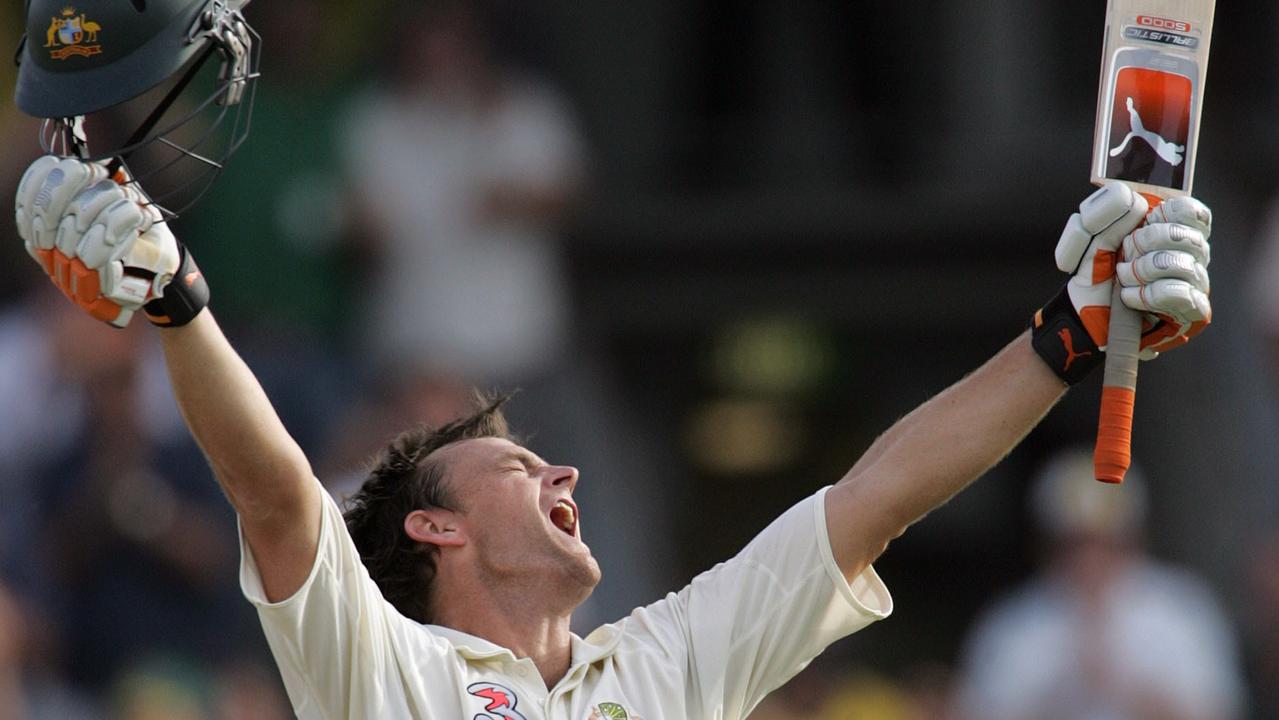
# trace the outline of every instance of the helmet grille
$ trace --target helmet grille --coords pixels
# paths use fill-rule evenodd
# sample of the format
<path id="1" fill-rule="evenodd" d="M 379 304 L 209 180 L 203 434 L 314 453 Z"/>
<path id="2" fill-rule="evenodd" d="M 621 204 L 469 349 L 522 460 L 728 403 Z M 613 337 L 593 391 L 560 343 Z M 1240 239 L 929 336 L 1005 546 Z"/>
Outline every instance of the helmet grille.
<path id="1" fill-rule="evenodd" d="M 213 2 L 214 11 L 204 13 L 192 31 L 192 42 L 206 41 L 207 46 L 128 139 L 101 152 L 91 153 L 78 118 L 47 119 L 41 129 L 41 144 L 47 153 L 75 155 L 90 161 L 107 161 L 111 173 L 123 166 L 127 171 L 127 182 L 148 190 L 145 195 L 170 220 L 193 206 L 218 177 L 225 163 L 244 142 L 250 131 L 261 50 L 260 38 L 238 11 L 229 9 L 224 3 Z M 216 53 L 222 60 L 214 90 L 195 106 L 184 111 L 178 119 L 162 124 L 188 85 L 201 73 L 202 66 Z M 146 0 L 133 0 L 136 5 Z"/>

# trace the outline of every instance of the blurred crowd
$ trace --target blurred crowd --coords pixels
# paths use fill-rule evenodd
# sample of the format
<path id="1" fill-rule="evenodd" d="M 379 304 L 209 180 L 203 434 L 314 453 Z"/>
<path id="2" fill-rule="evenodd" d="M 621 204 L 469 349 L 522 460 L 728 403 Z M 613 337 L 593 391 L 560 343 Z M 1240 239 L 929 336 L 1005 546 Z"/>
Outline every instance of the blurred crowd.
<path id="1" fill-rule="evenodd" d="M 466 0 L 357 4 L 325 0 L 266 0 L 247 12 L 264 39 L 265 57 L 250 139 L 197 208 L 173 223 L 211 281 L 213 308 L 328 487 L 339 498 L 358 487 L 366 459 L 396 431 L 414 422 L 443 423 L 465 407 L 470 387 L 521 389 L 510 416 L 540 454 L 580 466 L 587 533 L 606 580 L 581 614 L 579 633 L 670 591 L 678 537 L 672 508 L 684 498 L 675 440 L 634 415 L 646 388 L 624 384 L 616 361 L 578 320 L 586 300 L 576 292 L 563 241 L 599 179 L 587 134 L 567 94 L 521 45 L 522 29 Z M 0 719 L 266 719 L 292 715 L 251 610 L 239 595 L 236 523 L 173 404 L 154 333 L 140 324 L 115 332 L 85 317 L 49 287 L 10 231 L 0 253 Z M 857 644 L 835 649 L 766 701 L 753 716 L 764 719 L 1138 719 L 1231 720 L 1279 718 L 1279 521 L 1256 547 L 1236 548 L 1248 569 L 1247 589 L 1221 593 L 1193 569 L 1155 557 L 1144 541 L 1154 519 L 1140 477 L 1117 490 L 1088 480 L 1088 457 L 1064 449 L 1026 479 L 1028 522 L 1041 545 L 1037 570 L 985 591 L 990 606 L 963 619 L 963 644 L 951 655 Z M 0 196 L 12 197 L 21 169 L 38 154 L 36 123 L 0 100 Z M 1279 224 L 1276 220 L 1254 282 L 1258 306 L 1279 314 Z M 5 35 L 21 23 L 12 3 L 0 10 Z M 1258 323 L 1279 348 L 1279 323 L 1263 312 Z M 732 435 L 721 421 L 705 439 Z M 905 611 L 889 623 L 918 622 Z M 1279 351 L 1268 360 L 1279 379 Z"/>

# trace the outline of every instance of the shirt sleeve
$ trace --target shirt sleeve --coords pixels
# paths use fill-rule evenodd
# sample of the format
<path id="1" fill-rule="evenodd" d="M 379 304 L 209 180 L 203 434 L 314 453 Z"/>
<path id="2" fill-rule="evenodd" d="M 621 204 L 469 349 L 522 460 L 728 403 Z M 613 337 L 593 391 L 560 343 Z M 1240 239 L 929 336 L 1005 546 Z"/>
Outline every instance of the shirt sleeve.
<path id="1" fill-rule="evenodd" d="M 290 598 L 274 603 L 267 599 L 255 560 L 241 530 L 240 588 L 248 600 L 256 607 L 264 632 L 296 713 L 301 717 L 342 717 L 361 712 L 377 713 L 387 700 L 388 689 L 381 680 L 395 660 L 392 636 L 394 625 L 404 620 L 384 598 L 367 572 L 347 531 L 339 508 L 328 492 L 319 487 L 323 499 L 317 555 L 307 580 Z"/>
<path id="2" fill-rule="evenodd" d="M 743 718 L 769 693 L 798 673 L 831 643 L 891 614 L 892 602 L 888 590 L 870 566 L 849 584 L 834 561 L 825 520 L 825 488 L 791 508 L 762 532 L 738 556 L 702 574 L 680 592 L 635 613 L 624 622 L 625 630 L 652 641 L 673 660 L 686 662 L 689 717 Z"/>

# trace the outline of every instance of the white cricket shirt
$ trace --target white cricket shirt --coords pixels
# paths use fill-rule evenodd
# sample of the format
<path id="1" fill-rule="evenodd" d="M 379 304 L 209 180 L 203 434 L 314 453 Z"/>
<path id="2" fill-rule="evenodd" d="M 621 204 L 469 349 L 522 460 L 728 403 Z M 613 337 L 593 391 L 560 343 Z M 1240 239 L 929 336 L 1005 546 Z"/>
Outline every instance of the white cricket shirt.
<path id="1" fill-rule="evenodd" d="M 696 577 L 688 587 L 582 638 L 573 637 L 571 670 L 552 688 L 546 688 L 533 662 L 482 639 L 440 626 L 422 625 L 399 614 L 383 597 L 363 566 L 335 502 L 326 493 L 316 562 L 306 582 L 292 597 L 277 603 L 268 603 L 250 550 L 242 540 L 241 587 L 257 610 L 295 712 L 302 719 L 371 718 L 453 720 L 726 720 L 745 717 L 765 695 L 794 676 L 829 644 L 891 613 L 891 596 L 871 567 L 849 585 L 834 562 L 826 528 L 823 489 L 785 512 L 734 558 Z"/>

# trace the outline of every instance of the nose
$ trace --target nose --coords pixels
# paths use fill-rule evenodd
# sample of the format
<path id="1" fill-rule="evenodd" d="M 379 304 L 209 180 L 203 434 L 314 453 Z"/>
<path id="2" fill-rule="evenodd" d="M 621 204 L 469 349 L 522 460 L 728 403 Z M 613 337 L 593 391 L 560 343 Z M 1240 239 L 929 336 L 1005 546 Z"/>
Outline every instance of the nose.
<path id="1" fill-rule="evenodd" d="M 579 472 L 577 468 L 570 466 L 557 466 L 547 465 L 543 474 L 543 482 L 547 487 L 552 488 L 567 486 L 570 493 L 574 490 L 579 478 Z"/>

